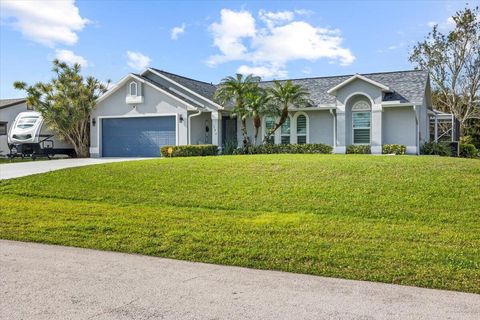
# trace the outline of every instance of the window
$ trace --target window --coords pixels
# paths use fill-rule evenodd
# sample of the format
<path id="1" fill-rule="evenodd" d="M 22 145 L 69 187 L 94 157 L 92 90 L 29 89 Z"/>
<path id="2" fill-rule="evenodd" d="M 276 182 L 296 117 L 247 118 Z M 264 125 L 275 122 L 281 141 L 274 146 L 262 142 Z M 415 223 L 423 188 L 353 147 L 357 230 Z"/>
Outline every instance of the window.
<path id="1" fill-rule="evenodd" d="M 297 144 L 306 144 L 307 142 L 307 119 L 306 115 L 301 114 L 297 117 L 296 122 L 296 128 Z"/>
<path id="2" fill-rule="evenodd" d="M 290 117 L 288 117 L 282 125 L 281 128 L 281 144 L 290 144 L 290 140 L 291 124 Z"/>
<path id="3" fill-rule="evenodd" d="M 0 122 L 0 135 L 7 135 L 7 122 Z"/>
<path id="4" fill-rule="evenodd" d="M 360 101 L 355 104 L 352 108 L 353 137 L 353 144 L 370 144 L 371 114 L 370 107 L 368 103 L 364 101 Z"/>
<path id="5" fill-rule="evenodd" d="M 137 88 L 137 83 L 135 82 L 131 82 L 129 86 L 129 94 L 132 96 L 136 96 L 138 95 Z"/>
<path id="6" fill-rule="evenodd" d="M 275 124 L 275 118 L 272 116 L 269 116 L 265 117 L 265 135 L 272 129 L 274 128 Z M 271 135 L 268 139 L 268 143 L 274 144 L 275 143 L 274 139 L 274 135 Z"/>

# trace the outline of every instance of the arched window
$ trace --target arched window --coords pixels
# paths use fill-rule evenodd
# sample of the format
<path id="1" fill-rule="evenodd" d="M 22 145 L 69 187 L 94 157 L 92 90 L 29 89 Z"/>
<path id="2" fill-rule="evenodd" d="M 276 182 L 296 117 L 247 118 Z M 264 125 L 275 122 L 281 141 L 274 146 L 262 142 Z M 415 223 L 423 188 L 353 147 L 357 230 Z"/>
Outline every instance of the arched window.
<path id="1" fill-rule="evenodd" d="M 138 91 L 137 88 L 138 90 L 137 83 L 133 81 L 132 81 L 129 86 L 129 92 L 130 96 L 136 96 L 138 95 Z"/>
<path id="2" fill-rule="evenodd" d="M 290 144 L 291 125 L 291 121 L 289 116 L 282 125 L 280 129 L 281 129 L 281 144 Z"/>
<path id="3" fill-rule="evenodd" d="M 264 129 L 265 127 L 264 135 L 266 135 L 269 131 L 270 130 L 274 128 L 275 124 L 275 117 L 271 116 L 266 116 L 264 119 Z M 268 143 L 274 144 L 275 142 L 274 135 L 271 135 L 268 139 Z"/>
<path id="4" fill-rule="evenodd" d="M 352 116 L 353 144 L 370 144 L 371 130 L 371 107 L 367 102 L 363 101 L 357 101 L 352 107 Z"/>
<path id="5" fill-rule="evenodd" d="M 307 114 L 301 114 L 297 116 L 296 121 L 296 132 L 297 144 L 306 144 L 308 141 L 307 137 L 308 133 L 308 119 L 306 115 Z"/>

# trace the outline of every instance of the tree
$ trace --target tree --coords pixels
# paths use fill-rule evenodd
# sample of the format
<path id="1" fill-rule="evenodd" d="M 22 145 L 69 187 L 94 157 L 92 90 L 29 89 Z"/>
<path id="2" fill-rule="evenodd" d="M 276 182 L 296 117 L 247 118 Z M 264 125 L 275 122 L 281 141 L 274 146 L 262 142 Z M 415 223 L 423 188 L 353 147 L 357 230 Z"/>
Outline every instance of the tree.
<path id="1" fill-rule="evenodd" d="M 259 87 L 257 90 L 247 93 L 246 98 L 246 108 L 247 112 L 246 116 L 252 118 L 253 125 L 254 129 L 254 143 L 256 146 L 259 130 L 261 126 L 261 119 L 263 115 L 271 114 L 275 112 L 271 103 L 271 97 L 267 93 L 267 91 Z"/>
<path id="2" fill-rule="evenodd" d="M 452 17 L 455 23 L 455 29 L 445 34 L 441 33 L 436 24 L 423 42 L 417 43 L 409 59 L 419 69 L 428 70 L 433 84 L 433 89 L 436 93 L 435 99 L 437 103 L 436 108 L 452 113 L 460 123 L 462 136 L 472 119 L 480 119 L 480 32 L 479 7 L 472 9 L 467 9 L 458 12 Z"/>
<path id="3" fill-rule="evenodd" d="M 17 89 L 26 91 L 27 95 L 27 104 L 33 107 L 36 111 L 40 112 L 46 124 L 62 139 L 72 144 L 78 157 L 89 157 L 89 141 L 90 135 L 89 120 L 91 111 L 95 108 L 97 98 L 107 90 L 106 86 L 96 79 L 92 77 L 83 78 L 80 74 L 81 67 L 78 63 L 71 66 L 56 59 L 53 62 L 52 70 L 56 76 L 48 83 L 44 83 L 40 82 L 30 86 L 23 82 L 15 82 L 13 86 Z"/>
<path id="4" fill-rule="evenodd" d="M 309 92 L 300 85 L 294 85 L 290 79 L 284 82 L 274 81 L 274 86 L 267 89 L 268 94 L 275 108 L 275 113 L 279 116 L 273 128 L 268 131 L 263 139 L 263 143 L 267 143 L 270 137 L 277 129 L 281 127 L 288 117 L 288 109 L 293 106 L 300 107 L 311 105 L 312 103 L 309 97 Z"/>
<path id="5" fill-rule="evenodd" d="M 215 93 L 214 100 L 221 103 L 223 106 L 233 102 L 233 113 L 237 115 L 241 120 L 241 129 L 243 137 L 243 143 L 244 147 L 249 146 L 250 144 L 247 131 L 246 122 L 248 115 L 248 111 L 246 108 L 246 96 L 252 92 L 258 90 L 258 83 L 261 79 L 252 75 L 245 76 L 237 73 L 235 77 L 229 76 L 223 79 Z"/>

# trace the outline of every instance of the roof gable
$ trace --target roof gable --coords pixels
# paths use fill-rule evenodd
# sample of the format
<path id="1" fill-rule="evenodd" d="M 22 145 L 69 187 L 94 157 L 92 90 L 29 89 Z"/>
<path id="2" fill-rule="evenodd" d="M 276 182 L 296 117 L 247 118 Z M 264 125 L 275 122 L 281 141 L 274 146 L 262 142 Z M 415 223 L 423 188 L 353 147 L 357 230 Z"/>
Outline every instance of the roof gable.
<path id="1" fill-rule="evenodd" d="M 15 99 L 0 99 L 0 109 L 6 108 L 27 102 L 25 98 L 17 98 Z"/>
<path id="2" fill-rule="evenodd" d="M 327 91 L 327 93 L 335 95 L 336 92 L 343 87 L 349 84 L 357 79 L 359 79 L 379 88 L 386 92 L 391 91 L 389 87 L 385 85 L 373 80 L 359 74 L 355 74 L 355 75 L 342 82 L 331 88 Z"/>

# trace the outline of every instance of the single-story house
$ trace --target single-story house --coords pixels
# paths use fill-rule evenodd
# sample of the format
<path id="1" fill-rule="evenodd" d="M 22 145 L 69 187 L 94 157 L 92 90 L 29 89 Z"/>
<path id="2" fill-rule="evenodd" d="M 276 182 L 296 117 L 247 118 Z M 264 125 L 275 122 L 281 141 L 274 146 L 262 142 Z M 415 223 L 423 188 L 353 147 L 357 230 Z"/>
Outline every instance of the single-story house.
<path id="1" fill-rule="evenodd" d="M 19 113 L 25 111 L 30 110 L 26 103 L 26 99 L 22 98 L 18 99 L 1 99 L 0 102 L 0 157 L 9 154 L 8 141 L 8 133 L 12 124 Z"/>
<path id="2" fill-rule="evenodd" d="M 296 79 L 292 79 L 292 83 L 303 85 L 310 93 L 312 106 L 300 108 L 292 106 L 289 119 L 272 137 L 273 143 L 324 143 L 332 146 L 335 153 L 345 153 L 348 145 L 370 145 L 373 153 L 381 153 L 383 144 L 401 144 L 406 146 L 408 154 L 418 154 L 421 145 L 429 140 L 429 115 L 433 114 L 432 108 L 429 75 L 425 70 L 390 72 Z M 96 157 L 141 156 L 158 156 L 160 146 L 167 145 L 209 144 L 222 146 L 228 141 L 236 141 L 240 144 L 242 140 L 239 120 L 231 116 L 231 110 L 215 102 L 213 98 L 217 85 L 185 77 L 153 68 L 148 68 L 140 74 L 128 74 L 98 99 L 97 106 L 91 117 L 91 156 Z M 267 116 L 263 120 L 260 142 L 268 127 L 273 124 L 274 118 Z M 248 121 L 248 132 L 253 136 L 252 122 Z M 263 81 L 261 86 L 269 86 L 273 82 Z"/>

